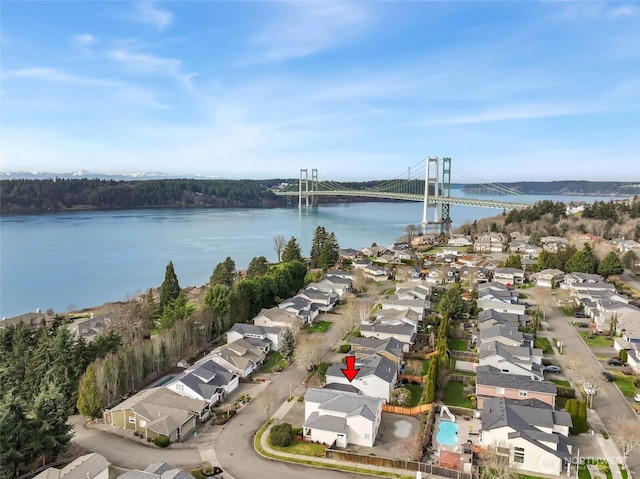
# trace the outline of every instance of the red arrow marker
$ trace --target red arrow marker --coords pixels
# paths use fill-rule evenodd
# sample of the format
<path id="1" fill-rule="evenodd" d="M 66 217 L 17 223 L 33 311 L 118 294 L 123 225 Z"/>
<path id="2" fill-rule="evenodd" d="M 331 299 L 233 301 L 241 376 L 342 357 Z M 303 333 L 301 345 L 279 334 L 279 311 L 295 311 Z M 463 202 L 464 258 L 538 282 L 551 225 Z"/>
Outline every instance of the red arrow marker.
<path id="1" fill-rule="evenodd" d="M 358 373 L 360 369 L 355 367 L 355 356 L 346 356 L 346 360 L 347 368 L 340 369 L 346 377 L 351 383 Z"/>

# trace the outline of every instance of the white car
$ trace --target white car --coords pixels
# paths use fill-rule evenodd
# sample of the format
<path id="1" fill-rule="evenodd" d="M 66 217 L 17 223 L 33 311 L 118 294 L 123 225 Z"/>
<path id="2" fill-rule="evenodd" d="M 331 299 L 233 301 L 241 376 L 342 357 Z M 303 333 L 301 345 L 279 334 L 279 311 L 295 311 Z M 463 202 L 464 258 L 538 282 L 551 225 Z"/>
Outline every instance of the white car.
<path id="1" fill-rule="evenodd" d="M 640 392 L 638 395 L 637 393 L 634 397 L 634 401 L 636 402 L 640 402 Z"/>

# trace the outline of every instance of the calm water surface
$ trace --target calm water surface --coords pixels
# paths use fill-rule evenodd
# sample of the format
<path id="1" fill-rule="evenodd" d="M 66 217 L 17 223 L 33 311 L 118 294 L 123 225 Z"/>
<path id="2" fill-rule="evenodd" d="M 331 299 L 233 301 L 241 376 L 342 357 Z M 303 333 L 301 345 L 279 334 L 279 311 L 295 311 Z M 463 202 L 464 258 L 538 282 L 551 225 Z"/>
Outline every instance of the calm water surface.
<path id="1" fill-rule="evenodd" d="M 120 300 L 161 284 L 167 262 L 172 259 L 181 287 L 206 283 L 216 264 L 228 256 L 232 257 L 239 269 L 245 269 L 253 257 L 262 255 L 273 261 L 277 260 L 272 241 L 277 234 L 296 237 L 304 254 L 308 254 L 314 229 L 319 225 L 335 233 L 341 247 L 361 248 L 374 242 L 387 245 L 403 235 L 406 224 L 419 224 L 422 217 L 422 203 L 353 203 L 347 204 L 327 205 L 299 212 L 297 208 L 261 209 L 169 209 L 110 211 L 81 211 L 35 215 L 2 216 L 0 223 L 0 317 L 9 317 L 30 311 L 51 308 L 57 312 L 99 305 L 105 302 Z M 453 226 L 500 213 L 494 209 L 451 206 Z M 558 201 L 609 199 L 588 197 L 549 197 L 543 198 Z M 533 202 L 541 198 L 525 197 L 522 202 Z M 451 196 L 464 196 L 457 191 Z"/>

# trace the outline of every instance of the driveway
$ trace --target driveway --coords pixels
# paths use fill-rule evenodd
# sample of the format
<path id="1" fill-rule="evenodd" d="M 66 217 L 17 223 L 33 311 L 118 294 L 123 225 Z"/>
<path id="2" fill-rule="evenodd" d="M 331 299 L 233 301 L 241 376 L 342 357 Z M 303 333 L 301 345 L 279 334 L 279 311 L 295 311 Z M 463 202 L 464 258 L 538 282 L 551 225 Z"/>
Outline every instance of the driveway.
<path id="1" fill-rule="evenodd" d="M 588 379 L 589 377 L 598 378 L 598 382 L 602 388 L 594 398 L 593 405 L 605 426 L 609 426 L 614 418 L 620 417 L 628 421 L 638 421 L 638 417 L 631 408 L 628 401 L 620 392 L 614 384 L 600 380 L 603 367 L 579 336 L 575 327 L 565 317 L 555 301 L 562 293 L 555 293 L 559 296 L 554 297 L 549 291 L 541 291 L 537 294 L 538 287 L 526 291 L 533 293 L 537 302 L 546 313 L 546 321 L 551 325 L 552 331 L 545 331 L 542 335 L 562 341 L 564 348 L 564 354 L 560 355 L 556 354 L 554 358 L 563 368 L 565 376 L 575 384 L 579 383 L 578 373 L 571 368 L 579 368 L 581 376 Z M 638 451 L 634 451 L 628 461 L 629 468 L 636 474 L 640 474 L 640 455 Z M 614 355 L 614 349 L 610 347 L 610 355 Z M 547 379 L 555 379 L 555 376 Z"/>
<path id="2" fill-rule="evenodd" d="M 174 449 L 170 448 L 164 449 L 143 445 L 117 435 L 94 429 L 84 428 L 84 416 L 71 416 L 70 421 L 74 426 L 74 441 L 83 448 L 89 451 L 98 453 L 102 455 L 115 465 L 129 469 L 145 469 L 150 463 L 164 462 L 187 470 L 198 467 L 203 463 L 198 449 Z"/>

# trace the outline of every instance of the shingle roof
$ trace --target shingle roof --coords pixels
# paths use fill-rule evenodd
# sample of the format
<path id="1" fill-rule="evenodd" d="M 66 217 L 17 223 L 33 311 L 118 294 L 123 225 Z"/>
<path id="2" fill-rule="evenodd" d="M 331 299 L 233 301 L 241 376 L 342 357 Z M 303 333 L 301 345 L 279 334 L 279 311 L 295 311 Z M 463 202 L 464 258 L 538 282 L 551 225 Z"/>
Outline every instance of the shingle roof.
<path id="1" fill-rule="evenodd" d="M 395 363 L 383 356 L 377 356 L 369 360 L 356 363 L 356 368 L 360 369 L 355 379 L 361 379 L 370 376 L 375 376 L 380 378 L 391 385 L 397 372 L 397 367 Z M 327 369 L 326 374 L 327 378 L 332 376 L 341 378 L 344 377 L 341 370 L 345 365 L 338 363 L 334 363 Z"/>
<path id="2" fill-rule="evenodd" d="M 489 366 L 479 366 L 476 371 L 477 372 L 476 385 L 484 385 L 536 392 L 551 394 L 555 395 L 557 391 L 556 385 L 549 381 L 545 381 L 533 380 L 523 376 L 497 372 L 497 369 Z"/>
<path id="3" fill-rule="evenodd" d="M 329 414 L 333 412 L 344 414 L 348 417 L 359 415 L 373 422 L 380 405 L 384 402 L 382 399 L 367 397 L 352 393 L 313 388 L 308 390 L 305 395 L 305 401 L 319 403 L 318 409 L 322 410 Z"/>
<path id="4" fill-rule="evenodd" d="M 307 419 L 302 426 L 317 429 L 339 433 L 346 433 L 347 427 L 346 418 L 328 415 L 319 415 L 318 412 L 313 412 Z"/>
<path id="5" fill-rule="evenodd" d="M 323 388 L 333 390 L 353 393 L 357 394 L 361 394 L 361 390 L 351 384 L 334 383 L 324 384 Z"/>
<path id="6" fill-rule="evenodd" d="M 260 335 L 264 335 L 268 333 L 279 334 L 282 329 L 281 327 L 275 327 L 262 326 L 246 323 L 235 323 L 230 329 L 230 331 L 236 332 L 242 335 L 249 334 Z"/>
<path id="7" fill-rule="evenodd" d="M 374 333 L 377 332 L 389 334 L 393 334 L 404 335 L 412 337 L 414 333 L 414 328 L 410 325 L 403 324 L 401 325 L 379 325 L 361 324 L 360 329 L 361 331 Z"/>
<path id="8" fill-rule="evenodd" d="M 50 467 L 36 476 L 37 479 L 92 479 L 109 467 L 111 463 L 102 455 L 95 453 L 90 453 L 79 457 L 66 466 L 61 469 Z"/>

